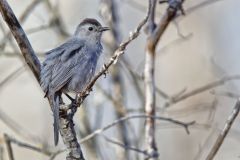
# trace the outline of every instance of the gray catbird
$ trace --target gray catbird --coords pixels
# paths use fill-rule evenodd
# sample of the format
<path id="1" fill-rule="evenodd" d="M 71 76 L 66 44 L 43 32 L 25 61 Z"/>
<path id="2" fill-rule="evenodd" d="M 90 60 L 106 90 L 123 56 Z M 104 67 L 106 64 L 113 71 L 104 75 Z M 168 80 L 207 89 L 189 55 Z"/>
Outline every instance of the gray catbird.
<path id="1" fill-rule="evenodd" d="M 98 21 L 94 19 L 86 18 L 78 25 L 76 30 L 73 36 L 64 43 L 58 47 L 47 52 L 46 54 L 46 58 L 42 65 L 40 83 L 42 88 L 45 93 L 45 97 L 48 97 L 53 111 L 54 121 L 54 140 L 56 146 L 58 144 L 59 134 L 59 106 L 61 101 L 61 94 L 69 92 L 80 93 L 89 82 L 94 75 L 97 62 L 102 50 L 101 40 L 102 32 L 108 30 L 108 27 L 103 27 Z"/>

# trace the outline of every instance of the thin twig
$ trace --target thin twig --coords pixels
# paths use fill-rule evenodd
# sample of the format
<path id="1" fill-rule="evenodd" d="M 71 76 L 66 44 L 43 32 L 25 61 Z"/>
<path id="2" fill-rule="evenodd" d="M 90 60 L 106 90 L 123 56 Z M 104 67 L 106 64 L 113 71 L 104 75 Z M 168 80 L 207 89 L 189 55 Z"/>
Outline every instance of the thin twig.
<path id="1" fill-rule="evenodd" d="M 110 101 L 113 103 L 113 107 L 114 106 L 118 105 L 122 107 L 116 108 L 116 110 L 120 113 L 122 114 L 120 115 L 124 115 L 123 116 L 127 114 L 125 113 L 127 113 L 125 108 L 127 108 L 125 106 L 115 99 L 112 95 L 108 93 L 102 88 L 98 85 L 97 86 L 97 87 L 102 94 Z"/>
<path id="2" fill-rule="evenodd" d="M 198 10 L 208 6 L 212 4 L 217 2 L 221 2 L 225 0 L 206 0 L 204 1 L 203 1 L 198 4 L 188 8 L 185 10 L 186 15 L 190 15 L 192 13 L 196 12 Z M 178 19 L 182 17 L 181 14 L 177 14 L 176 17 L 177 19 L 178 17 Z"/>
<path id="3" fill-rule="evenodd" d="M 200 160 L 201 156 L 202 158 L 202 154 L 203 154 L 206 147 L 206 145 L 207 147 L 210 141 L 213 137 L 215 132 L 214 128 L 212 131 L 211 129 L 211 131 L 207 137 L 204 141 L 202 145 L 199 144 L 199 148 L 198 151 L 193 160 Z"/>
<path id="4" fill-rule="evenodd" d="M 142 21 L 141 21 L 135 30 L 136 31 L 130 32 L 130 35 L 126 41 L 122 42 L 119 46 L 117 50 L 116 49 L 113 55 L 107 63 L 103 65 L 102 69 L 100 70 L 86 87 L 81 94 L 78 95 L 78 106 L 80 106 L 80 105 L 83 101 L 89 94 L 89 93 L 92 89 L 92 88 L 96 82 L 101 76 L 105 75 L 111 65 L 116 64 L 118 60 L 121 55 L 124 54 L 127 47 L 130 43 L 138 37 L 142 28 L 145 24 L 147 21 L 149 14 L 149 9 L 146 16 Z"/>
<path id="5" fill-rule="evenodd" d="M 51 12 L 53 17 L 52 18 L 50 23 L 48 24 L 51 26 L 57 27 L 55 28 L 58 30 L 56 30 L 58 34 L 59 35 L 63 38 L 69 37 L 69 33 L 65 30 L 65 26 L 64 25 L 63 20 L 59 11 L 58 4 L 56 6 L 52 6 L 51 2 L 49 0 L 45 0 L 45 4 L 47 5 L 47 10 L 48 8 L 49 12 Z"/>
<path id="6" fill-rule="evenodd" d="M 188 134 L 189 132 L 188 128 L 191 124 L 192 125 L 196 122 L 194 121 L 186 123 L 176 120 L 172 119 L 173 118 L 168 118 L 159 116 L 155 116 L 149 117 L 148 115 L 142 114 L 138 114 L 140 115 L 134 115 L 126 116 L 114 121 L 114 122 L 111 123 L 100 129 L 95 130 L 94 132 L 85 137 L 81 139 L 80 143 L 83 143 L 88 140 L 96 136 L 97 135 L 98 135 L 114 126 L 124 121 L 130 120 L 133 119 L 137 119 L 142 118 L 144 119 L 149 118 L 153 118 L 157 120 L 161 120 L 176 124 L 177 125 L 184 127 L 185 130 Z"/>
<path id="7" fill-rule="evenodd" d="M 105 126 L 101 128 L 96 130 L 87 136 L 81 139 L 80 143 L 82 144 L 96 136 L 101 134 L 105 131 L 113 127 L 118 124 L 123 122 L 126 121 L 134 119 L 140 119 L 153 118 L 157 120 L 160 120 L 169 122 L 180 126 L 184 128 L 187 134 L 189 134 L 189 127 L 193 125 L 195 125 L 195 121 L 187 122 L 183 122 L 170 118 L 163 117 L 159 116 L 150 117 L 144 114 L 138 114 L 136 115 L 132 115 L 126 116 L 116 120 Z M 54 156 L 56 156 L 61 153 L 67 150 L 62 150 L 57 153 L 54 154 Z"/>
<path id="8" fill-rule="evenodd" d="M 52 155 L 52 152 L 49 151 L 44 149 L 45 148 L 40 148 L 24 142 L 22 142 L 6 134 L 4 134 L 4 138 L 10 143 L 13 143 L 19 146 L 20 147 L 26 148 L 27 149 L 38 152 L 48 156 Z"/>
<path id="9" fill-rule="evenodd" d="M 102 18 L 110 28 L 111 43 L 110 42 L 108 46 L 111 53 L 113 53 L 117 49 L 119 44 L 121 40 L 121 36 L 119 26 L 119 20 L 120 18 L 118 12 L 117 2 L 114 0 L 101 0 L 100 2 L 99 11 L 100 15 Z M 123 94 L 124 88 L 122 75 L 120 71 L 120 63 L 117 63 L 112 69 L 111 73 L 112 77 L 113 87 L 113 96 L 117 98 L 114 99 L 116 100 L 114 104 L 115 112 L 116 117 L 119 118 L 123 116 L 125 116 L 125 109 L 123 106 L 123 98 L 124 92 Z M 124 144 L 127 145 L 130 143 L 128 134 L 127 129 L 127 125 L 125 124 L 120 124 L 118 129 L 119 135 Z M 128 150 L 123 150 L 125 151 L 120 150 L 121 153 L 117 155 L 117 159 L 124 159 L 129 160 L 129 154 Z"/>
<path id="10" fill-rule="evenodd" d="M 159 41 L 169 24 L 175 17 L 177 13 L 177 11 L 182 9 L 182 3 L 185 1 L 183 0 L 169 0 L 168 3 L 169 5 L 161 20 L 160 19 L 159 23 L 154 31 L 149 38 L 149 46 L 148 46 L 150 50 L 154 50 L 155 52 L 155 49 Z"/>
<path id="11" fill-rule="evenodd" d="M 214 90 L 210 91 L 210 93 L 216 96 L 223 96 L 233 98 L 235 99 L 240 97 L 240 94 L 235 93 L 228 91 L 219 91 Z"/>
<path id="12" fill-rule="evenodd" d="M 205 84 L 197 88 L 187 92 L 184 92 L 186 93 L 180 96 L 176 97 L 169 98 L 171 99 L 169 101 L 165 103 L 164 107 L 168 107 L 173 104 L 175 104 L 186 99 L 196 95 L 204 92 L 213 88 L 215 88 L 224 84 L 229 81 L 236 80 L 240 79 L 240 75 L 235 75 L 231 76 L 227 76 L 213 82 L 211 82 L 207 84 Z"/>
<path id="13" fill-rule="evenodd" d="M 19 18 L 20 23 L 24 23 L 25 22 L 27 18 L 30 14 L 41 1 L 42 3 L 42 0 L 35 0 L 33 1 L 27 6 L 25 10 Z M 11 32 L 8 32 L 8 34 L 7 32 L 1 41 L 0 43 L 0 47 L 3 51 L 4 49 L 4 48 L 6 44 L 7 41 L 5 40 L 9 39 L 11 42 L 11 38 L 10 35 L 11 37 Z"/>
<path id="14" fill-rule="evenodd" d="M 126 150 L 130 150 L 146 155 L 144 156 L 149 156 L 146 151 L 142 150 L 139 149 L 134 147 L 128 146 L 125 145 L 121 143 L 109 138 L 109 137 L 103 135 L 104 139 L 105 139 L 109 142 L 111 143 L 119 146 Z"/>
<path id="15" fill-rule="evenodd" d="M 54 160 L 58 154 L 59 156 L 60 153 L 64 153 L 63 152 L 68 150 L 65 149 L 61 149 L 63 150 L 59 150 L 54 153 L 53 152 L 49 159 L 50 160 Z"/>
<path id="16" fill-rule="evenodd" d="M 8 115 L 5 113 L 0 109 L 0 120 L 18 135 L 24 138 L 25 139 L 29 140 L 35 143 L 39 143 L 43 144 L 43 141 L 38 137 L 29 133 L 30 132 L 25 129 L 15 121 Z"/>
<path id="17" fill-rule="evenodd" d="M 22 66 L 18 68 L 11 73 L 5 78 L 0 82 L 0 89 L 7 83 L 12 79 L 18 76 L 19 75 L 25 70 L 25 66 Z"/>
<path id="18" fill-rule="evenodd" d="M 4 139 L 5 141 L 8 154 L 9 160 L 14 160 L 13 150 L 12 149 L 11 142 L 8 136 L 9 135 L 4 134 Z"/>
<path id="19" fill-rule="evenodd" d="M 240 110 L 240 101 L 239 101 L 240 99 L 238 99 L 235 106 L 232 111 L 232 112 L 229 116 L 227 120 L 223 129 L 216 140 L 214 145 L 210 151 L 210 152 L 207 156 L 206 160 L 213 160 L 215 156 L 222 144 L 225 138 L 230 130 L 232 125 L 234 121 L 238 115 Z"/>
<path id="20" fill-rule="evenodd" d="M 41 66 L 40 62 L 35 54 L 33 49 L 24 31 L 18 21 L 12 10 L 6 0 L 0 0 L 0 10 L 3 17 L 9 27 L 17 42 L 24 58 L 26 62 L 34 74 L 37 80 L 39 80 L 39 78 Z"/>

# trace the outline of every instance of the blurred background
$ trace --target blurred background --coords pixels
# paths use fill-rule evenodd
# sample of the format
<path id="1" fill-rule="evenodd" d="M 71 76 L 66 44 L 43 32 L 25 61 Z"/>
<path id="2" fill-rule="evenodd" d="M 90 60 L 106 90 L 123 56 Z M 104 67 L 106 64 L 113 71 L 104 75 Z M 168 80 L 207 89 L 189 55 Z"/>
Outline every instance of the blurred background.
<path id="1" fill-rule="evenodd" d="M 158 90 L 156 104 L 156 114 L 185 122 L 196 121 L 190 128 L 189 136 L 183 128 L 169 123 L 160 121 L 156 121 L 156 140 L 161 160 L 200 160 L 205 159 L 236 102 L 239 92 L 240 83 L 239 78 L 240 73 L 239 68 L 240 38 L 239 34 L 240 0 L 187 0 L 183 5 L 187 15 L 177 17 L 167 29 L 157 47 L 155 79 Z M 104 50 L 98 65 L 97 72 L 104 63 L 108 60 L 121 41 L 128 38 L 130 31 L 133 31 L 146 14 L 148 1 L 128 0 L 66 0 L 8 0 L 14 12 L 19 19 L 34 49 L 41 61 L 43 61 L 45 52 L 58 46 L 74 33 L 75 27 L 86 17 L 96 18 L 105 26 L 110 26 L 113 30 L 103 35 Z M 61 138 L 59 146 L 55 147 L 53 141 L 53 117 L 48 102 L 33 75 L 23 60 L 18 47 L 1 16 L 0 25 L 1 29 L 0 34 L 0 160 L 9 160 L 3 135 L 7 134 L 15 139 L 44 149 L 52 154 L 64 148 Z M 142 31 L 140 36 L 128 46 L 126 52 L 119 62 L 111 69 L 105 78 L 100 78 L 81 108 L 77 112 L 74 119 L 79 140 L 95 130 L 113 122 L 123 116 L 144 113 L 144 85 L 142 77 L 144 66 L 145 50 L 147 35 Z M 143 150 L 145 149 L 144 133 L 145 119 L 133 119 L 110 128 L 99 135 L 82 144 L 83 151 L 87 160 L 99 159 L 106 160 L 144 159 L 144 155 L 133 150 L 126 150 L 114 143 L 119 143 Z M 238 160 L 240 156 L 240 131 L 239 118 L 237 118 L 230 132 L 226 138 L 215 159 L 220 160 Z M 50 159 L 49 155 L 24 148 L 13 144 L 14 156 L 16 160 L 24 159 L 29 160 L 35 159 L 42 160 Z M 191 91 L 206 85 L 212 82 L 216 82 L 213 86 L 185 99 L 180 98 Z M 157 23 L 166 9 L 167 4 L 157 5 L 156 14 Z M 65 158 L 66 152 L 62 152 L 55 157 L 56 160 Z M 179 98 L 178 102 L 172 101 L 172 97 Z M 228 78 L 220 81 L 223 77 Z M 164 96 L 159 90 L 165 93 Z"/>

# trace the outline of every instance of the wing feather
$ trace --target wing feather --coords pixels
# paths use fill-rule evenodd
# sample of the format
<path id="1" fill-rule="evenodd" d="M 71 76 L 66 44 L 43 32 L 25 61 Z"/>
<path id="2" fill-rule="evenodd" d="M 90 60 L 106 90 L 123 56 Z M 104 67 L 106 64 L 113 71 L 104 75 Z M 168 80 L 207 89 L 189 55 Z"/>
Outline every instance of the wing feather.
<path id="1" fill-rule="evenodd" d="M 54 49 L 46 53 L 46 59 L 43 63 L 43 66 L 41 72 L 41 85 L 45 93 L 48 94 L 48 91 L 51 90 L 51 92 L 56 92 L 62 88 L 64 87 L 64 85 L 68 83 L 72 76 L 73 72 L 73 68 L 77 65 L 77 61 L 76 60 L 72 61 L 69 61 L 69 58 L 73 58 L 71 57 L 75 55 L 73 54 L 79 54 L 83 53 L 81 51 L 84 45 L 84 42 L 76 38 L 71 38 L 73 39 L 70 39 L 65 43 Z"/>

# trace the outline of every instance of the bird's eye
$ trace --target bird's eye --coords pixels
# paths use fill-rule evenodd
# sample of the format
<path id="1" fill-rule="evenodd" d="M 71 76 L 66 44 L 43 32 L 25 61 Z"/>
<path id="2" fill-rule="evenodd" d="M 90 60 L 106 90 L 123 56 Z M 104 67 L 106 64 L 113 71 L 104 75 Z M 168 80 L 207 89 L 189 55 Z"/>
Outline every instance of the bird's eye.
<path id="1" fill-rule="evenodd" d="M 93 30 L 93 27 L 89 27 L 88 30 L 91 31 Z"/>

